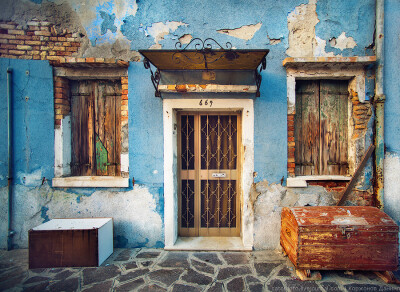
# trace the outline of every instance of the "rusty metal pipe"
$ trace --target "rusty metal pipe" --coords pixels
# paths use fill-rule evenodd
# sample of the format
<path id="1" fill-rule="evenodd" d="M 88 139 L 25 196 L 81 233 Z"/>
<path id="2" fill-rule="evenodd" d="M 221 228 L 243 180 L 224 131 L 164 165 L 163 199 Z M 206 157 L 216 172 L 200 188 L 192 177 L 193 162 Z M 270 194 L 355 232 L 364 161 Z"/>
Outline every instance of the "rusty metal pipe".
<path id="1" fill-rule="evenodd" d="M 376 23 L 375 46 L 376 57 L 377 61 L 375 85 L 375 96 L 374 98 L 375 112 L 375 180 L 374 193 L 378 207 L 383 208 L 384 186 L 384 157 L 385 153 L 384 146 L 384 107 L 385 99 L 383 82 L 384 76 L 383 77 L 384 61 L 384 0 L 376 0 Z"/>
<path id="2" fill-rule="evenodd" d="M 8 192 L 8 226 L 7 249 L 11 250 L 13 246 L 12 241 L 13 236 L 15 232 L 12 229 L 12 210 L 13 196 L 12 192 L 13 188 L 12 176 L 13 170 L 13 137 L 12 135 L 13 131 L 12 127 L 13 123 L 12 106 L 12 69 L 7 67 L 7 100 L 8 108 L 7 112 L 8 132 Z"/>

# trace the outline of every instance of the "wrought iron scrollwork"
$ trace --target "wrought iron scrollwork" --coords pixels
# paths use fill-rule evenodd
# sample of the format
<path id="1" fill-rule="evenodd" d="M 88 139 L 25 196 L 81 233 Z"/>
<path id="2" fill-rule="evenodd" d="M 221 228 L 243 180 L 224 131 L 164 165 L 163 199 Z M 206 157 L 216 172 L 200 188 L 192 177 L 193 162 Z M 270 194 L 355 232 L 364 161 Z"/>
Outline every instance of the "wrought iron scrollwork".
<path id="1" fill-rule="evenodd" d="M 255 79 L 257 88 L 256 97 L 260 97 L 260 88 L 262 80 L 261 71 L 265 70 L 266 68 L 266 57 L 264 56 L 258 69 L 255 70 Z"/>
<path id="2" fill-rule="evenodd" d="M 239 57 L 238 54 L 232 51 L 232 45 L 229 41 L 225 45 L 225 47 L 221 46 L 218 42 L 211 38 L 208 38 L 203 41 L 199 38 L 193 38 L 187 45 L 183 47 L 182 43 L 178 41 L 175 45 L 175 48 L 180 51 L 175 52 L 172 56 L 172 60 L 177 64 L 181 63 L 183 61 L 188 62 L 194 64 L 204 64 L 206 70 L 208 70 L 208 64 L 213 63 L 219 60 L 224 57 L 229 60 L 235 59 Z M 219 54 L 213 51 L 213 49 L 219 49 L 223 50 L 223 54 Z M 191 47 L 195 49 L 195 54 L 189 54 L 188 51 Z"/>
<path id="3" fill-rule="evenodd" d="M 159 82 L 160 84 L 161 76 L 160 72 L 157 67 L 156 73 L 155 71 L 154 74 L 151 68 L 151 65 L 148 59 L 146 58 L 145 57 L 143 61 L 145 69 L 149 69 L 151 73 L 151 80 L 153 85 L 155 89 L 155 96 L 157 97 L 161 97 L 161 94 L 158 88 Z"/>

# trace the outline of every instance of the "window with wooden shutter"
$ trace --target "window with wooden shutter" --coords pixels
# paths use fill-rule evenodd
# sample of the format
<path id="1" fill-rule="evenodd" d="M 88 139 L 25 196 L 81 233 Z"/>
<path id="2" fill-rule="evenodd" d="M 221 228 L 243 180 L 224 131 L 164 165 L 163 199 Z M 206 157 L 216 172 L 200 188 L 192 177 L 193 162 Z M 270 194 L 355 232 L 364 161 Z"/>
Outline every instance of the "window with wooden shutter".
<path id="1" fill-rule="evenodd" d="M 71 168 L 71 175 L 76 176 L 121 176 L 120 158 L 121 154 L 121 85 L 118 81 L 100 80 L 80 80 L 70 82 L 71 90 L 72 149 Z"/>
<path id="2" fill-rule="evenodd" d="M 294 134 L 295 142 L 295 175 L 348 175 L 348 163 L 348 82 L 344 80 L 296 80 L 296 106 Z"/>

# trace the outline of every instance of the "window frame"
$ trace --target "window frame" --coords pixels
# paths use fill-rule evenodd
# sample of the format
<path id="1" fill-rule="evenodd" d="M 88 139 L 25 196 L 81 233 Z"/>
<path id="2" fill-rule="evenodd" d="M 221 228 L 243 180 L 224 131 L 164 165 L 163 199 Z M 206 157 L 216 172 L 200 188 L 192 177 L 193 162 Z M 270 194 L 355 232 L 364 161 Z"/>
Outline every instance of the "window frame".
<path id="1" fill-rule="evenodd" d="M 350 58 L 344 57 L 338 57 L 326 58 L 322 57 L 296 58 L 286 58 L 282 65 L 286 67 L 287 79 L 287 106 L 288 134 L 287 187 L 307 187 L 307 181 L 349 181 L 355 170 L 358 162 L 357 151 L 362 151 L 366 148 L 365 143 L 365 139 L 360 139 L 356 142 L 351 141 L 354 131 L 354 123 L 352 119 L 352 105 L 351 98 L 349 98 L 348 115 L 348 152 L 349 174 L 345 176 L 341 175 L 320 175 L 296 176 L 294 171 L 295 167 L 294 153 L 295 149 L 294 132 L 294 116 L 296 108 L 296 80 L 311 80 L 334 79 L 348 80 L 348 84 L 349 92 L 358 97 L 361 103 L 365 103 L 365 93 L 366 65 L 373 64 L 377 59 L 373 56 L 369 57 L 354 57 Z"/>
<path id="2" fill-rule="evenodd" d="M 54 78 L 59 77 L 65 79 L 68 83 L 72 80 L 88 80 L 92 79 L 99 80 L 108 80 L 119 81 L 126 89 L 122 85 L 122 94 L 126 96 L 126 100 L 125 104 L 121 104 L 121 115 L 124 119 L 121 118 L 121 138 L 120 142 L 121 146 L 120 162 L 121 166 L 121 176 L 71 176 L 71 168 L 70 168 L 72 149 L 71 116 L 71 111 L 65 113 L 60 121 L 55 124 L 55 153 L 54 176 L 52 183 L 52 187 L 77 187 L 124 188 L 129 187 L 129 175 L 128 116 L 127 94 L 128 76 L 127 65 L 123 67 L 119 66 L 120 63 L 116 62 L 105 68 L 104 63 L 96 64 L 91 64 L 83 63 L 74 68 L 58 67 L 54 67 Z M 96 70 L 92 69 L 97 66 Z"/>

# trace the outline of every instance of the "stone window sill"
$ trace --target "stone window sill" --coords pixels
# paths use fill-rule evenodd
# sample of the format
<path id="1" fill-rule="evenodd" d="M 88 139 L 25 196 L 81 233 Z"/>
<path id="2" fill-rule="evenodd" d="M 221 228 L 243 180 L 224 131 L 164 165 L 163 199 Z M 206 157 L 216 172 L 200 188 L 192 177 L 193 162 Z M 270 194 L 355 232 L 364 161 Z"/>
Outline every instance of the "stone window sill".
<path id="1" fill-rule="evenodd" d="M 352 177 L 351 176 L 331 175 L 321 175 L 319 176 L 299 176 L 291 178 L 287 178 L 287 187 L 294 188 L 303 188 L 308 186 L 307 181 L 350 181 Z"/>
<path id="2" fill-rule="evenodd" d="M 119 188 L 129 187 L 129 178 L 126 178 L 114 176 L 78 176 L 74 177 L 68 177 L 52 178 L 52 187 L 66 187 L 70 188 L 77 187 L 93 187 L 106 188 L 110 188 L 114 187 Z"/>

